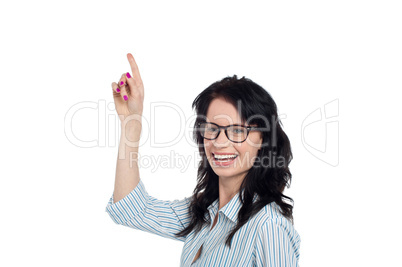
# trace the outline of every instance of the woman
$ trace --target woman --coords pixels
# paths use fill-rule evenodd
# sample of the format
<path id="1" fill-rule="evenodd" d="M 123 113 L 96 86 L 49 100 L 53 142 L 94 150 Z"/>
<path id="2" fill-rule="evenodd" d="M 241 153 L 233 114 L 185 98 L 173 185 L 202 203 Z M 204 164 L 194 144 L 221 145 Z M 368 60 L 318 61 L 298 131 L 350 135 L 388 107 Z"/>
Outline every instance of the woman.
<path id="1" fill-rule="evenodd" d="M 133 162 L 132 157 L 138 156 L 138 146 L 141 130 L 141 119 L 143 106 L 144 88 L 136 63 L 132 55 L 127 54 L 133 76 L 128 73 L 122 75 L 118 83 L 112 84 L 116 110 L 122 122 L 122 128 L 116 172 L 115 188 L 106 210 L 116 223 L 169 238 L 185 242 L 181 257 L 181 266 L 297 266 L 300 252 L 300 237 L 293 227 L 292 206 L 284 201 L 292 199 L 282 194 L 285 186 L 290 184 L 291 176 L 288 166 L 292 158 L 292 154 L 289 140 L 280 125 L 275 102 L 263 88 L 248 79 L 233 77 L 228 77 L 214 83 L 199 94 L 192 104 L 198 114 L 194 127 L 194 138 L 198 145 L 202 159 L 199 165 L 197 185 L 192 196 L 183 200 L 161 201 L 148 194 L 140 178 L 137 157 Z M 132 144 L 126 145 L 128 139 Z"/>

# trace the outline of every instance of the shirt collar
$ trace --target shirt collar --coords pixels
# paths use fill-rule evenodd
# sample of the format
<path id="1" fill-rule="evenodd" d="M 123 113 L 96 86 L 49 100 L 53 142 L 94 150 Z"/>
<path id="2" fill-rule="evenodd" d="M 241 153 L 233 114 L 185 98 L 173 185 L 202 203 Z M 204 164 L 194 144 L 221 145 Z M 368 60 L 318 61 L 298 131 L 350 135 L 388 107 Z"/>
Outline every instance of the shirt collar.
<path id="1" fill-rule="evenodd" d="M 222 212 L 228 219 L 237 224 L 238 218 L 238 213 L 242 205 L 241 201 L 240 200 L 240 190 L 226 205 L 219 210 L 219 212 Z M 218 197 L 208 208 L 209 212 L 210 210 L 210 216 L 211 214 L 216 214 L 219 206 L 219 199 Z M 253 200 L 253 204 L 257 199 L 257 194 L 255 194 Z M 212 221 L 212 216 L 211 219 Z"/>

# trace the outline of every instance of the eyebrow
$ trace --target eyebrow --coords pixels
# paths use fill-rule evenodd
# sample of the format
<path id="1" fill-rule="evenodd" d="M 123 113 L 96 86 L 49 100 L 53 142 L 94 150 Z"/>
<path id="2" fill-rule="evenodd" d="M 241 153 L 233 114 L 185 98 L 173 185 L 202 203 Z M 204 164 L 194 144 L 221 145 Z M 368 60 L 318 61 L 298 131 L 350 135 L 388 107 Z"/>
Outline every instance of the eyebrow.
<path id="1" fill-rule="evenodd" d="M 236 123 L 227 125 L 220 125 L 214 122 L 208 121 L 204 121 L 207 123 L 212 123 L 222 127 L 231 126 L 240 126 L 253 127 L 252 125 L 248 125 Z"/>

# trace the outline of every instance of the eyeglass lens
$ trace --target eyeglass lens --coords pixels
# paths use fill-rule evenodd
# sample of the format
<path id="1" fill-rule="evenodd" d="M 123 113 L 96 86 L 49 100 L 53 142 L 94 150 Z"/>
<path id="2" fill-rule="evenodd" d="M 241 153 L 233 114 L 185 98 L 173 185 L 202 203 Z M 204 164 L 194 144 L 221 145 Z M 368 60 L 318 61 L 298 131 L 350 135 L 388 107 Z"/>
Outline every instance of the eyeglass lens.
<path id="1" fill-rule="evenodd" d="M 244 141 L 247 137 L 247 128 L 246 128 L 242 126 L 231 126 L 226 129 L 228 139 L 235 142 L 239 142 Z M 211 123 L 201 123 L 200 126 L 200 132 L 202 137 L 209 139 L 215 139 L 218 135 L 220 131 L 219 127 Z"/>

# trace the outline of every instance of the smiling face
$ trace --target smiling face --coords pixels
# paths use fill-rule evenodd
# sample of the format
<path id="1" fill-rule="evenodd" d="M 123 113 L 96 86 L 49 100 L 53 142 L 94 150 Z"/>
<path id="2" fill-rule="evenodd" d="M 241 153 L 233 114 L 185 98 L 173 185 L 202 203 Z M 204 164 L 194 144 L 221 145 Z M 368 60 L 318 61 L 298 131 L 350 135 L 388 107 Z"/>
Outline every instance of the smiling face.
<path id="1" fill-rule="evenodd" d="M 241 183 L 248 171 L 253 165 L 262 141 L 262 136 L 260 132 L 256 131 L 250 131 L 246 140 L 241 143 L 235 143 L 229 140 L 225 134 L 224 130 L 221 131 L 217 138 L 213 140 L 204 139 L 204 148 L 209 163 L 214 171 L 219 177 L 219 179 L 234 179 Z M 254 125 L 246 125 L 242 120 L 236 109 L 233 105 L 222 98 L 216 98 L 209 104 L 207 115 L 207 122 L 211 122 L 221 126 L 225 126 L 233 124 L 237 124 L 249 126 L 256 126 Z"/>

